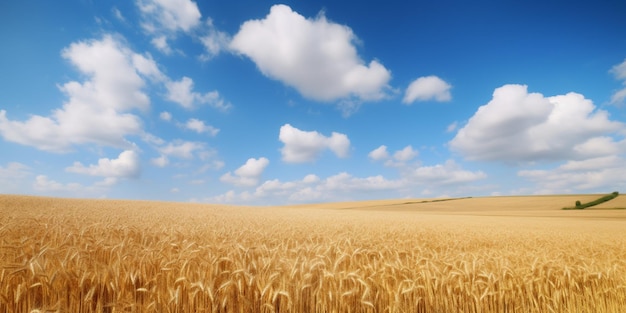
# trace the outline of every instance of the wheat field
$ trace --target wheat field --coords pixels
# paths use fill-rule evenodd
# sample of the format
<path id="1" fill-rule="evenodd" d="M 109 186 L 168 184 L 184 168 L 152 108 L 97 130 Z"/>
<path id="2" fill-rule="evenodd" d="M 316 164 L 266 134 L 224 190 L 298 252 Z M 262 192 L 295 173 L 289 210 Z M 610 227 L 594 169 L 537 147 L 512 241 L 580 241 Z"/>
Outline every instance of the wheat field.
<path id="1" fill-rule="evenodd" d="M 427 199 L 395 200 L 307 205 L 284 207 L 247 207 L 138 201 L 62 199 L 6 195 L 0 195 L 0 312 L 626 312 L 626 210 L 559 210 L 577 201 L 591 201 L 598 195 L 476 198 L 432 202 Z M 612 205 L 624 205 L 624 196 L 619 196 Z"/>

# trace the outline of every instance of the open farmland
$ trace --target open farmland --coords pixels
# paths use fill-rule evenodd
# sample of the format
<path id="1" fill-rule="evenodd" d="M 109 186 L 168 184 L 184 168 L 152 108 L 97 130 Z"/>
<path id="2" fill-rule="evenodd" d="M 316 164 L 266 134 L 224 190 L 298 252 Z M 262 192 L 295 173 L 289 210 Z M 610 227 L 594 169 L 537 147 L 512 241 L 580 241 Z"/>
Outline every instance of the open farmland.
<path id="1" fill-rule="evenodd" d="M 434 202 L 430 199 L 394 200 L 273 207 L 244 207 L 136 201 L 82 200 L 0 195 L 0 312 L 416 312 L 626 312 L 626 210 L 560 210 L 578 200 L 593 201 L 598 195 L 469 198 Z M 623 205 L 624 196 L 605 203 L 608 207 Z"/>

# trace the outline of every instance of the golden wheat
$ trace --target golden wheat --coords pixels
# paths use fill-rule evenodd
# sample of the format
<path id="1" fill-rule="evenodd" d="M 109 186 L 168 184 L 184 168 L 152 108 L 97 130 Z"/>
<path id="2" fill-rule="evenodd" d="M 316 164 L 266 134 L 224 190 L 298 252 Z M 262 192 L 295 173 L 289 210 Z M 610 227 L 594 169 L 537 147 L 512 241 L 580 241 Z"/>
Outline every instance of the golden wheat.
<path id="1" fill-rule="evenodd" d="M 0 196 L 0 312 L 506 312 L 625 312 L 626 305 L 626 212 L 612 209 L 611 213 L 560 211 L 561 206 L 573 201 L 567 197 L 542 199 L 555 204 L 553 209 L 523 210 L 520 202 L 538 203 L 536 198 L 518 199 L 519 210 L 508 210 L 488 201 L 500 201 L 505 204 L 512 198 L 455 200 L 446 202 L 401 205 L 402 201 L 361 204 L 366 210 L 354 210 L 334 203 L 332 209 L 315 206 L 302 206 L 298 208 L 255 208 L 130 201 L 76 200 L 13 196 Z M 453 210 L 454 204 L 465 209 Z"/>

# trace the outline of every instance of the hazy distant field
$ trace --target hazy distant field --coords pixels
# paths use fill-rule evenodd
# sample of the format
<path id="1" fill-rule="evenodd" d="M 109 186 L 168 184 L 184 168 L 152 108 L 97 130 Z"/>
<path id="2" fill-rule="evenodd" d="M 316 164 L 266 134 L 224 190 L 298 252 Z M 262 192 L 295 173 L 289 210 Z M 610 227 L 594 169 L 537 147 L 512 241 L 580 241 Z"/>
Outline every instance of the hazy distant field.
<path id="1" fill-rule="evenodd" d="M 626 210 L 560 210 L 578 200 L 584 202 L 594 200 L 599 195 L 477 198 L 431 202 L 427 199 L 395 200 L 274 207 L 248 207 L 131 201 L 73 200 L 0 195 L 0 312 L 437 312 L 626 312 Z M 620 196 L 597 208 L 626 208 L 626 197 Z"/>

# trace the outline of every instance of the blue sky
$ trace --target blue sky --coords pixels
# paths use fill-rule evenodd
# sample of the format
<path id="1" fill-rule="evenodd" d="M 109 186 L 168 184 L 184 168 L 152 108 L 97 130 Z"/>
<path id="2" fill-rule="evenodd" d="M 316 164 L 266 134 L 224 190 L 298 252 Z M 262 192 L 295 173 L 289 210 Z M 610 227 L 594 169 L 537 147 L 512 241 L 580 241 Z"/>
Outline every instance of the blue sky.
<path id="1" fill-rule="evenodd" d="M 119 198 L 247 204 L 275 204 L 391 198 L 612 192 L 626 188 L 626 26 L 624 1 L 514 1 L 394 1 L 382 2 L 318 1 L 221 1 L 159 0 L 111 1 L 71 0 L 60 6 L 51 1 L 4 1 L 0 6 L 0 179 L 0 193 L 7 193 L 96 198 Z"/>

